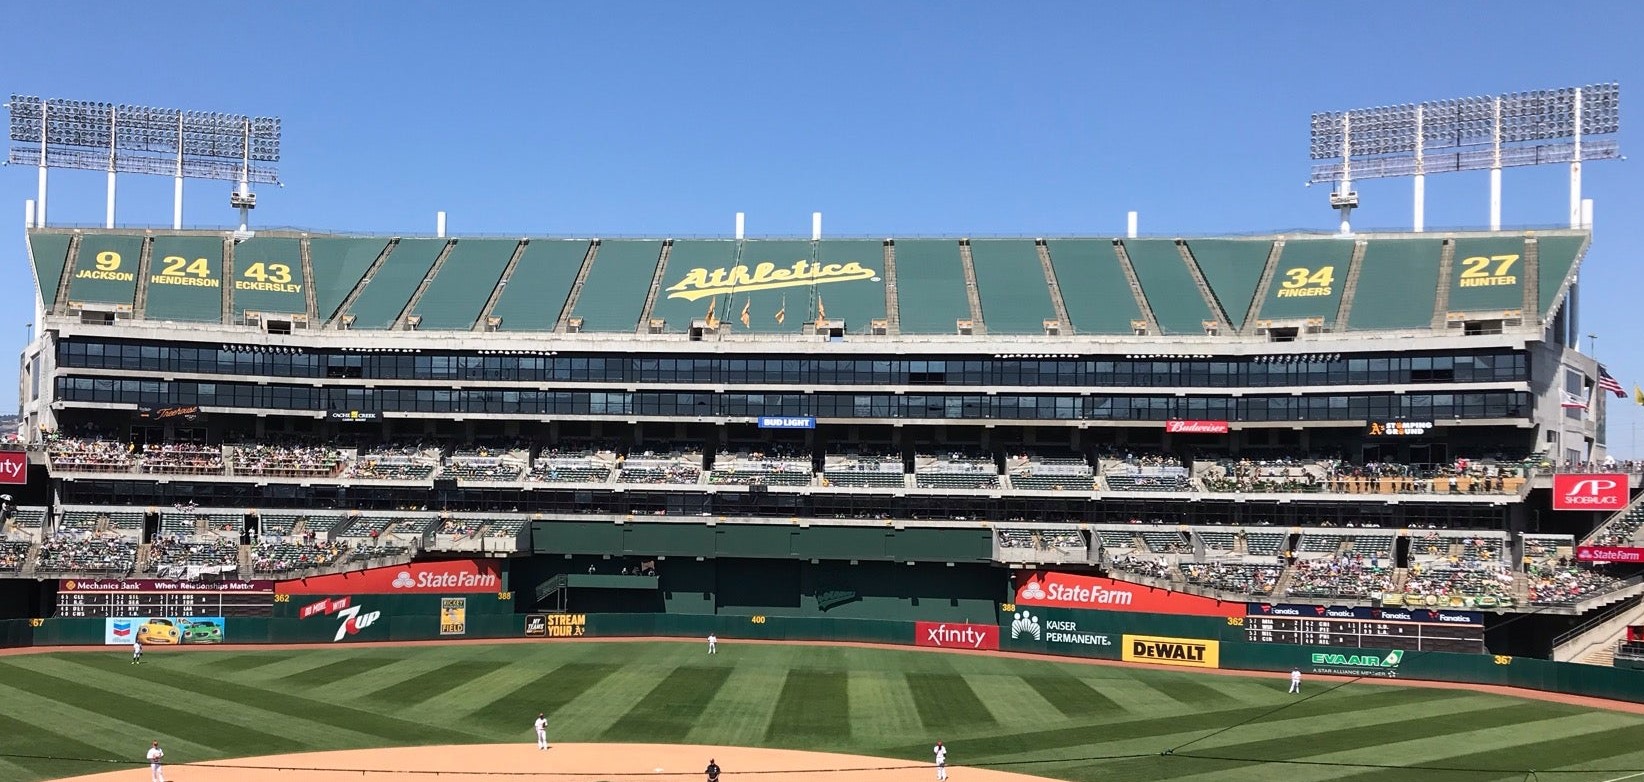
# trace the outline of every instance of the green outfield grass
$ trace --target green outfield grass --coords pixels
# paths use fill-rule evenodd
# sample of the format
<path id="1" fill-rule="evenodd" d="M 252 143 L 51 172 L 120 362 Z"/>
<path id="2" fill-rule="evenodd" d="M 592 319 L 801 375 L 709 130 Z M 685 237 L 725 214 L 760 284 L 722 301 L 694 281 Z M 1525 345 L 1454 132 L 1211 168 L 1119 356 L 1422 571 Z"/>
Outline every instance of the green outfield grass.
<path id="1" fill-rule="evenodd" d="M 320 646 L 304 651 L 172 653 L 152 649 L 142 666 L 130 666 L 126 651 L 0 657 L 0 779 L 23 782 L 110 769 L 100 763 L 22 758 L 17 754 L 132 759 L 157 737 L 173 762 L 339 748 L 533 740 L 529 727 L 537 711 L 548 711 L 552 741 L 646 741 L 805 748 L 926 761 L 935 739 L 948 742 L 953 765 L 1034 761 L 1003 769 L 1070 780 L 1432 780 L 1524 779 L 1511 769 L 1602 769 L 1557 780 L 1607 780 L 1644 766 L 1644 717 L 1456 690 L 1354 684 L 1163 757 L 1160 752 L 1294 700 L 1280 680 L 887 649 L 725 643 L 711 658 L 698 643 L 527 644 L 356 648 Z M 1247 759 L 1498 768 L 1498 774 L 1252 763 Z"/>

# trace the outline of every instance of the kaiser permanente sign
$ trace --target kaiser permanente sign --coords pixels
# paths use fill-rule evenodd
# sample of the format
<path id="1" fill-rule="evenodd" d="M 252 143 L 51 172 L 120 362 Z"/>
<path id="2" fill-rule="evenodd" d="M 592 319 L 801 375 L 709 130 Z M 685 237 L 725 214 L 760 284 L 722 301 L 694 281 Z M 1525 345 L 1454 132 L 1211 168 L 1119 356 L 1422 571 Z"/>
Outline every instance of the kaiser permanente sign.
<path id="1" fill-rule="evenodd" d="M 1229 602 L 1097 576 L 1047 571 L 1041 571 L 1019 583 L 1016 590 L 1015 601 L 1018 605 L 1219 617 L 1243 616 L 1247 612 L 1243 602 Z"/>

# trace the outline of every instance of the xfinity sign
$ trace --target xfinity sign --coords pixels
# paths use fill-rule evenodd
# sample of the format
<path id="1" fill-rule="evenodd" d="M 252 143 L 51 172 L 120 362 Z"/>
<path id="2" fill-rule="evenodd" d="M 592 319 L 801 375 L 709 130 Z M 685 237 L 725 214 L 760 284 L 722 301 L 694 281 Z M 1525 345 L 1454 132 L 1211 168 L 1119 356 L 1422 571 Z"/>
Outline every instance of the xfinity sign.
<path id="1" fill-rule="evenodd" d="M 20 485 L 27 483 L 27 474 L 28 458 L 26 453 L 21 451 L 0 451 L 0 484 L 13 484 Z"/>
<path id="2" fill-rule="evenodd" d="M 925 647 L 994 650 L 999 650 L 1000 631 L 997 625 L 986 625 L 963 623 L 916 622 L 916 645 Z"/>
<path id="3" fill-rule="evenodd" d="M 1629 494 L 1628 477 L 1624 474 L 1555 474 L 1553 478 L 1553 510 L 1601 511 L 1619 511 L 1627 505 Z"/>

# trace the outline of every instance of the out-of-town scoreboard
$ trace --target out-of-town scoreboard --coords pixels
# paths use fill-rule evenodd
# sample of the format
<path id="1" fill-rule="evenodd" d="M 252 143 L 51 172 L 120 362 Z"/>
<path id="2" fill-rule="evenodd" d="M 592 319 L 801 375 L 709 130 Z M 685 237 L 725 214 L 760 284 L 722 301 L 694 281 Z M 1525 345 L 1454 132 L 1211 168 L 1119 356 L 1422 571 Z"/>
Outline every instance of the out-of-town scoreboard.
<path id="1" fill-rule="evenodd" d="M 57 594 L 57 617 L 267 617 L 273 614 L 275 581 L 212 581 L 105 579 L 63 579 Z"/>
<path id="2" fill-rule="evenodd" d="M 1397 649 L 1470 653 L 1485 653 L 1483 618 L 1476 612 L 1416 609 L 1326 607 L 1311 605 L 1249 604 L 1242 622 L 1246 642 L 1275 643 L 1353 648 Z"/>

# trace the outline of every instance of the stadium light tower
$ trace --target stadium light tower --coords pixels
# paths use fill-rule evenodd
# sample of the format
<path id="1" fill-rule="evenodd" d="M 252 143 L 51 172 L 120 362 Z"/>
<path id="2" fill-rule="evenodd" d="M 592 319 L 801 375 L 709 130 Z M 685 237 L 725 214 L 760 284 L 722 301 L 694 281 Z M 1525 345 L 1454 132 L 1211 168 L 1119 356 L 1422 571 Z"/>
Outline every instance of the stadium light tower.
<path id="1" fill-rule="evenodd" d="M 173 229 L 181 229 L 184 178 L 236 181 L 229 203 L 240 211 L 240 235 L 249 236 L 248 211 L 256 205 L 250 183 L 279 184 L 276 166 L 280 156 L 280 119 L 274 118 L 13 95 L 9 100 L 11 145 L 8 164 L 38 166 L 38 192 L 34 225 L 46 226 L 47 172 L 52 168 L 107 171 L 106 227 L 115 227 L 116 174 L 172 175 L 174 179 Z"/>
<path id="2" fill-rule="evenodd" d="M 1349 213 L 1359 202 L 1351 188 L 1352 180 L 1414 176 L 1414 231 L 1424 231 L 1426 174 L 1486 169 L 1490 171 L 1490 230 L 1500 230 L 1501 170 L 1506 167 L 1568 163 L 1570 167 L 1569 226 L 1576 229 L 1586 225 L 1581 194 L 1582 161 L 1621 159 L 1617 136 L 1620 130 L 1619 85 L 1613 83 L 1312 114 L 1310 153 L 1313 163 L 1309 183 L 1332 183 L 1331 206 L 1342 213 L 1341 232 L 1350 233 Z"/>

